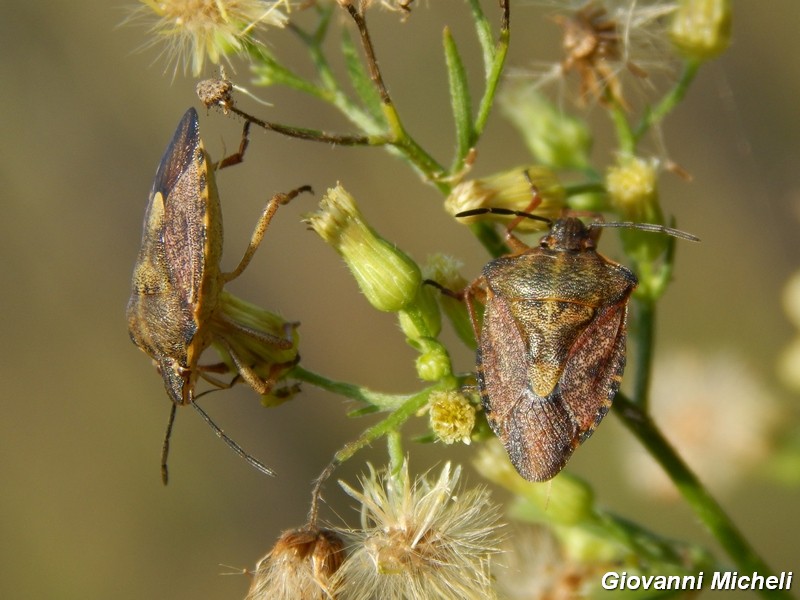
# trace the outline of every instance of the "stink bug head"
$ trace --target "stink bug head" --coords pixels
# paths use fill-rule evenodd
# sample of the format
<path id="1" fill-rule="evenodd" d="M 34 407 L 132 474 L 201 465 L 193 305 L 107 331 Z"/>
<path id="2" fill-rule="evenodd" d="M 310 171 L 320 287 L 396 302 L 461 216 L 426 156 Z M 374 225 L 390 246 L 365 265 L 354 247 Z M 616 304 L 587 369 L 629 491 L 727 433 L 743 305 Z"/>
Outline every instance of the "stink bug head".
<path id="1" fill-rule="evenodd" d="M 203 327 L 215 308 L 221 286 L 219 264 L 222 247 L 221 213 L 212 169 L 200 138 L 197 113 L 190 108 L 182 118 L 159 164 L 149 197 L 145 216 L 141 246 L 134 270 L 131 296 L 126 309 L 130 335 L 135 344 L 154 359 L 164 380 L 167 391 L 174 402 L 184 404 L 191 401 L 194 369 L 200 355 L 209 342 Z"/>
<path id="2" fill-rule="evenodd" d="M 600 230 L 588 227 L 579 219 L 574 217 L 567 217 L 552 222 L 550 230 L 540 241 L 541 247 L 559 251 L 582 251 L 596 248 Z"/>

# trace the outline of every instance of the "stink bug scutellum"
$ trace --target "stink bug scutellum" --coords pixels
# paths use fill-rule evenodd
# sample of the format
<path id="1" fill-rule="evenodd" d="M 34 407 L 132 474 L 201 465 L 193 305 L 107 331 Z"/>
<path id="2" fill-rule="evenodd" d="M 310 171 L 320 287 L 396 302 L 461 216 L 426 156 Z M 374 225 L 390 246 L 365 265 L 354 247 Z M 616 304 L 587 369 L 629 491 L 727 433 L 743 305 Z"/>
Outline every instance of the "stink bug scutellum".
<path id="1" fill-rule="evenodd" d="M 167 483 L 167 455 L 172 424 L 177 406 L 192 405 L 223 440 L 255 467 L 267 474 L 273 474 L 268 468 L 247 454 L 220 430 L 195 402 L 194 388 L 199 376 L 221 386 L 206 374 L 198 362 L 204 350 L 214 343 L 236 366 L 242 378 L 261 394 L 265 394 L 275 382 L 262 380 L 238 355 L 233 346 L 233 334 L 243 334 L 290 353 L 287 363 L 296 357 L 291 324 L 287 324 L 289 334 L 284 337 L 233 321 L 223 310 L 223 285 L 240 275 L 250 262 L 277 208 L 303 191 L 311 191 L 307 187 L 274 196 L 268 203 L 258 222 L 247 249 L 236 269 L 227 273 L 220 268 L 223 241 L 221 209 L 214 176 L 214 170 L 241 162 L 247 143 L 248 123 L 244 130 L 239 152 L 214 165 L 210 161 L 199 134 L 198 115 L 192 107 L 183 116 L 159 164 L 150 194 L 144 221 L 142 240 L 133 275 L 131 298 L 126 306 L 130 337 L 137 346 L 152 358 L 164 380 L 167 392 L 173 403 L 162 453 L 162 480 Z"/>
<path id="2" fill-rule="evenodd" d="M 639 281 L 631 271 L 597 253 L 596 246 L 602 226 L 633 227 L 697 241 L 696 237 L 659 225 L 597 222 L 586 225 L 574 216 L 554 221 L 527 213 L 502 209 L 481 208 L 458 213 L 457 218 L 492 212 L 545 221 L 551 226 L 537 248 L 527 246 L 511 234 L 515 221 L 508 227 L 507 238 L 515 252 L 488 262 L 479 278 L 464 291 L 478 342 L 477 375 L 482 402 L 490 426 L 503 444 L 515 469 L 528 481 L 545 481 L 555 476 L 566 464 L 577 446 L 586 440 L 606 414 L 618 389 L 625 363 L 627 304 Z M 471 301 L 476 294 L 486 298 L 482 327 L 478 327 Z"/>

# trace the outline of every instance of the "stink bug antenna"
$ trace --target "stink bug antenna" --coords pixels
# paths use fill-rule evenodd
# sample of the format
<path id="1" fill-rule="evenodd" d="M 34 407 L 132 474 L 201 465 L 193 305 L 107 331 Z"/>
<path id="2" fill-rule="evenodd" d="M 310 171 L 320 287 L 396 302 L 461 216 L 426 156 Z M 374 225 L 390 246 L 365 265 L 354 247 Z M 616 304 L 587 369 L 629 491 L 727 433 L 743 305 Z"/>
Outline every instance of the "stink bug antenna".
<path id="1" fill-rule="evenodd" d="M 173 401 L 171 408 L 164 440 L 162 445 L 161 466 L 161 472 L 162 482 L 165 487 L 168 483 L 168 469 L 167 465 L 169 450 L 170 439 L 175 418 L 177 405 Z"/>
<path id="2" fill-rule="evenodd" d="M 269 476 L 275 476 L 275 472 L 268 468 L 262 463 L 249 454 L 219 428 L 210 417 L 196 402 L 191 402 L 192 405 L 206 422 L 223 441 L 235 452 L 252 466 L 261 472 Z"/>
<path id="3" fill-rule="evenodd" d="M 598 221 L 590 224 L 589 227 L 594 228 L 601 228 L 605 227 L 612 228 L 631 228 L 646 231 L 663 233 L 670 236 L 690 241 L 699 242 L 700 238 L 686 232 L 659 224 L 626 222 L 604 222 Z"/>
<path id="4" fill-rule="evenodd" d="M 485 214 L 496 214 L 514 216 L 540 221 L 552 226 L 552 220 L 546 217 L 522 211 L 498 207 L 482 207 L 460 212 L 455 215 L 456 218 L 460 218 Z"/>
<path id="5" fill-rule="evenodd" d="M 196 403 L 197 398 L 216 390 L 211 390 L 198 395 L 191 404 L 198 412 L 203 419 L 224 442 L 235 452 L 252 466 L 264 474 L 271 476 L 275 476 L 274 472 L 248 453 L 217 426 L 207 413 Z M 171 408 L 164 440 L 162 445 L 161 468 L 162 483 L 166 486 L 168 483 L 168 466 L 167 466 L 171 435 L 176 413 L 177 404 L 173 403 Z"/>

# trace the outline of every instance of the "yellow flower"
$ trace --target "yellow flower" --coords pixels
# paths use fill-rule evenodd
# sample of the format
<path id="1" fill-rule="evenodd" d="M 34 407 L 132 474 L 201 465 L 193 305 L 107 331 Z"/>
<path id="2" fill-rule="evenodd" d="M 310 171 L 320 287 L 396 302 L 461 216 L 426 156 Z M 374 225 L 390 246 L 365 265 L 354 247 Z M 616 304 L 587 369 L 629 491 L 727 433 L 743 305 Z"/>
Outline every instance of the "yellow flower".
<path id="1" fill-rule="evenodd" d="M 146 47 L 164 42 L 165 46 L 162 52 L 167 62 L 166 70 L 172 67 L 174 75 L 180 66 L 184 72 L 191 70 L 193 76 L 199 77 L 207 57 L 213 64 L 219 64 L 221 57 L 245 52 L 248 45 L 255 43 L 253 35 L 256 30 L 269 26 L 283 27 L 287 21 L 286 15 L 277 8 L 287 0 L 141 0 L 143 6 L 138 7 L 132 18 L 156 17 L 149 30 L 152 36 Z"/>
<path id="2" fill-rule="evenodd" d="M 437 438 L 446 444 L 451 444 L 459 441 L 470 445 L 472 429 L 475 425 L 476 410 L 472 404 L 461 394 L 455 391 L 438 391 L 432 393 L 430 399 L 430 425 Z"/>

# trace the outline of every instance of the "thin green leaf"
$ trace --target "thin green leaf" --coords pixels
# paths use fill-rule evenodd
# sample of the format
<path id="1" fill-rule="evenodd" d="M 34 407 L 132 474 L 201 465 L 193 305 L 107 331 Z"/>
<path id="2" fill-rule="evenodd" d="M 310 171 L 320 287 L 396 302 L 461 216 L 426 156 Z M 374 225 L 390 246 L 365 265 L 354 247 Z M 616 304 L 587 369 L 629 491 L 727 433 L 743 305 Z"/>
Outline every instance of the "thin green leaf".
<path id="1" fill-rule="evenodd" d="M 376 406 L 372 405 L 356 409 L 347 413 L 347 418 L 356 418 L 379 412 L 380 409 Z"/>
<path id="2" fill-rule="evenodd" d="M 359 53 L 348 32 L 344 29 L 342 39 L 342 52 L 350 82 L 359 98 L 369 113 L 376 121 L 385 125 L 385 121 L 381 105 L 380 97 L 368 74 L 360 57 Z"/>
<path id="3" fill-rule="evenodd" d="M 443 38 L 445 54 L 448 72 L 452 107 L 456 130 L 457 142 L 457 156 L 454 165 L 458 167 L 474 144 L 475 140 L 475 131 L 472 120 L 471 99 L 465 70 L 455 42 L 448 27 L 444 28 Z"/>
<path id="4" fill-rule="evenodd" d="M 476 29 L 477 36 L 482 49 L 485 72 L 488 76 L 490 72 L 494 61 L 495 49 L 495 42 L 493 38 L 491 25 L 483 13 L 479 0 L 469 0 L 471 10 Z"/>

